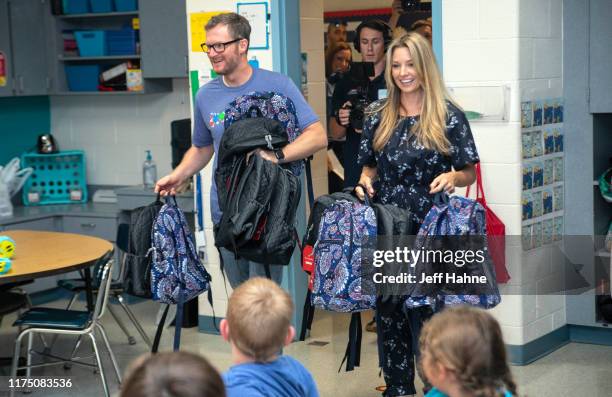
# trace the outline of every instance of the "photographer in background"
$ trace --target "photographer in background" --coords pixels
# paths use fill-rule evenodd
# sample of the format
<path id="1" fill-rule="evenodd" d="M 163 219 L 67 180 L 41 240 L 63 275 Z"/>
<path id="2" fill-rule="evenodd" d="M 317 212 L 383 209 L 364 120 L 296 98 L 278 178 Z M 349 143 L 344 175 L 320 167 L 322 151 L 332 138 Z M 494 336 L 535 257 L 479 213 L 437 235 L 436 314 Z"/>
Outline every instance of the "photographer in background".
<path id="1" fill-rule="evenodd" d="M 343 151 L 344 187 L 355 186 L 358 182 L 361 170 L 357 163 L 357 158 L 363 125 L 363 112 L 370 103 L 386 96 L 386 85 L 384 76 L 385 64 L 385 50 L 391 39 L 391 29 L 385 22 L 378 20 L 363 21 L 357 28 L 354 43 L 355 50 L 361 53 L 363 62 L 372 63 L 374 71 L 373 75 L 363 78 L 355 78 L 358 68 L 365 71 L 366 67 L 357 68 L 354 64 L 350 73 L 346 74 L 336 85 L 332 99 L 333 116 L 329 123 L 329 134 L 332 139 L 339 140 L 346 138 Z"/>

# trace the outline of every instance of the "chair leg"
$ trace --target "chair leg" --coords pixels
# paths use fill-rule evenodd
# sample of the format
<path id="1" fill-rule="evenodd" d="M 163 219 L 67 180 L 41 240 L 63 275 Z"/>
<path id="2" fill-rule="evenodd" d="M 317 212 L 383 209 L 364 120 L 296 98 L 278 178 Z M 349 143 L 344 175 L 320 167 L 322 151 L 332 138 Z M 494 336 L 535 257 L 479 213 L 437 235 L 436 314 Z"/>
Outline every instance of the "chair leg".
<path id="1" fill-rule="evenodd" d="M 112 350 L 107 336 L 105 330 L 101 324 L 100 323 L 96 323 L 96 325 L 101 335 L 102 335 L 103 341 L 105 345 L 111 359 L 111 362 L 113 366 L 119 385 L 122 381 L 120 371 L 113 350 Z"/>
<path id="2" fill-rule="evenodd" d="M 19 359 L 21 351 L 21 346 L 22 338 L 27 334 L 29 334 L 28 330 L 20 333 L 15 341 L 13 357 L 11 369 L 11 378 L 17 378 L 17 370 L 19 363 Z M 9 393 L 9 397 L 14 397 L 14 389 L 11 389 Z"/>
<path id="3" fill-rule="evenodd" d="M 110 397 L 108 386 L 104 373 L 104 371 L 95 336 L 93 329 L 92 332 L 88 334 L 91 339 L 93 348 L 95 354 L 97 366 L 99 371 L 103 386 L 105 396 Z"/>
<path id="4" fill-rule="evenodd" d="M 120 293 L 117 298 L 121 306 L 124 310 L 130 319 L 145 342 L 150 349 L 153 346 L 148 336 L 137 319 L 133 313 L 129 308 L 125 302 L 123 297 Z"/>
<path id="5" fill-rule="evenodd" d="M 127 337 L 128 339 L 128 343 L 135 346 L 136 342 L 135 338 L 131 335 L 126 327 L 119 317 L 110 304 L 107 304 L 106 308 L 107 308 L 111 315 L 114 319 L 118 325 L 119 327 Z"/>
<path id="6" fill-rule="evenodd" d="M 33 332 L 28 333 L 27 350 L 27 359 L 26 366 L 27 364 L 26 373 L 26 377 L 28 380 L 31 376 L 31 367 L 30 369 L 32 357 L 33 337 Z"/>

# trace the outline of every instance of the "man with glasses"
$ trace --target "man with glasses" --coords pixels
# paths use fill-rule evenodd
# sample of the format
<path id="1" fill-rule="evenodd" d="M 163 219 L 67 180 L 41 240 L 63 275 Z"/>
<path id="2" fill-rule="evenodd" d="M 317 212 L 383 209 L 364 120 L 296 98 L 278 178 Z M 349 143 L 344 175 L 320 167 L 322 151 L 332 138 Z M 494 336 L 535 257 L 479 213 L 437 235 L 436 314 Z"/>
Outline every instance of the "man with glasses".
<path id="1" fill-rule="evenodd" d="M 191 147 L 186 153 L 182 161 L 172 173 L 160 179 L 156 184 L 155 191 L 164 194 L 175 194 L 178 188 L 209 163 L 214 153 L 218 149 L 224 130 L 225 111 L 229 103 L 239 96 L 256 91 L 265 92 L 272 91 L 286 96 L 294 102 L 302 135 L 281 150 L 272 151 L 262 150 L 256 153 L 264 159 L 277 163 L 284 163 L 306 158 L 327 146 L 326 134 L 317 116 L 307 103 L 295 85 L 287 76 L 262 69 L 254 69 L 248 64 L 247 57 L 251 28 L 247 19 L 235 13 L 224 13 L 211 18 L 205 27 L 206 35 L 206 42 L 202 44 L 202 50 L 207 53 L 213 69 L 219 76 L 200 88 L 196 96 L 194 115 L 194 130 Z M 234 288 L 251 277 L 265 276 L 265 270 L 262 264 L 251 262 L 242 258 L 236 259 L 233 253 L 221 247 L 221 253 L 230 285 Z M 213 224 L 218 224 L 221 219 L 221 212 L 218 201 L 216 185 L 213 178 L 210 194 L 210 200 Z M 272 279 L 280 285 L 283 266 L 271 265 L 270 270 Z M 212 167 L 213 175 L 217 165 L 217 156 Z"/>

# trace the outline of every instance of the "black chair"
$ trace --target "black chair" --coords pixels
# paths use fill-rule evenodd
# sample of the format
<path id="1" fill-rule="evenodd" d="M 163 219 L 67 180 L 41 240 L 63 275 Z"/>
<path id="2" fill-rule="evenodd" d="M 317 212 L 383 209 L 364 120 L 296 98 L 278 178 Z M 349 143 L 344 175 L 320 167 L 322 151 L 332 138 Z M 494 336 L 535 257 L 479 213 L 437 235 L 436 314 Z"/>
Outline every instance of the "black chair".
<path id="1" fill-rule="evenodd" d="M 119 250 L 119 262 L 120 266 L 119 275 L 117 279 L 111 281 L 109 296 L 115 298 L 150 349 L 152 345 L 151 341 L 132 311 L 126 303 L 123 295 L 125 291 L 123 287 L 126 269 L 125 264 L 128 248 L 129 234 L 129 224 L 120 224 L 117 230 L 116 241 L 116 245 Z M 67 306 L 67 310 L 70 310 L 80 294 L 86 290 L 84 278 L 78 279 L 60 280 L 57 285 L 74 293 Z M 107 305 L 108 310 L 128 339 L 128 343 L 132 345 L 136 344 L 136 339 L 132 336 L 127 328 L 115 311 L 112 305 Z M 98 292 L 95 288 L 94 294 Z M 53 345 L 54 339 L 50 346 Z"/>
<path id="2" fill-rule="evenodd" d="M 109 397 L 110 395 L 101 359 L 96 336 L 96 331 L 102 336 L 102 340 L 110 357 L 113 368 L 119 384 L 122 382 L 119 368 L 105 331 L 99 320 L 104 314 L 110 287 L 110 276 L 112 269 L 112 251 L 97 262 L 94 272 L 94 279 L 98 292 L 95 306 L 92 312 L 40 307 L 34 307 L 19 316 L 13 325 L 28 327 L 19 333 L 15 343 L 11 373 L 12 378 L 16 377 L 18 369 L 26 369 L 26 378 L 30 377 L 31 369 L 50 365 L 70 363 L 96 368 L 100 375 L 105 396 Z M 75 335 L 79 337 L 69 357 L 61 357 L 42 352 L 38 352 L 33 349 L 33 334 Z M 75 357 L 83 335 L 88 336 L 92 343 L 94 363 L 81 362 L 82 357 Z M 22 341 L 27 335 L 26 366 L 20 366 L 19 361 Z M 32 363 L 32 354 L 48 357 L 57 360 L 52 362 L 44 362 L 37 364 Z M 14 396 L 14 389 L 10 390 L 10 396 Z"/>

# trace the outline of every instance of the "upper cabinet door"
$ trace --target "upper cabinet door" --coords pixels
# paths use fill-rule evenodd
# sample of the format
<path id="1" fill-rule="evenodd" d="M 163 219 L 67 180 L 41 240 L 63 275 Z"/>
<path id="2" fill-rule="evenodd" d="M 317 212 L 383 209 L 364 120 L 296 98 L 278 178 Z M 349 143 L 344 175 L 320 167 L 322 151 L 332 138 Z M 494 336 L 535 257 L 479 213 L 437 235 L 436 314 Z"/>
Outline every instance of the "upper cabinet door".
<path id="1" fill-rule="evenodd" d="M 589 62 L 590 66 L 590 109 L 591 113 L 612 113 L 612 1 L 608 0 L 590 0 L 590 58 Z"/>
<path id="2" fill-rule="evenodd" d="M 47 95 L 49 84 L 47 62 L 48 46 L 45 32 L 46 26 L 45 12 L 49 12 L 49 3 L 45 0 L 11 0 L 9 10 L 13 56 L 13 71 L 15 91 L 15 95 Z"/>
<path id="3" fill-rule="evenodd" d="M 12 60 L 12 56 L 10 38 L 9 23 L 8 0 L 0 0 L 0 97 L 5 96 L 13 96 L 12 66 L 11 64 Z"/>
<path id="4" fill-rule="evenodd" d="M 187 17 L 186 12 L 186 0 L 148 0 L 139 2 L 142 71 L 144 78 L 164 78 L 187 77 L 188 61 Z"/>

